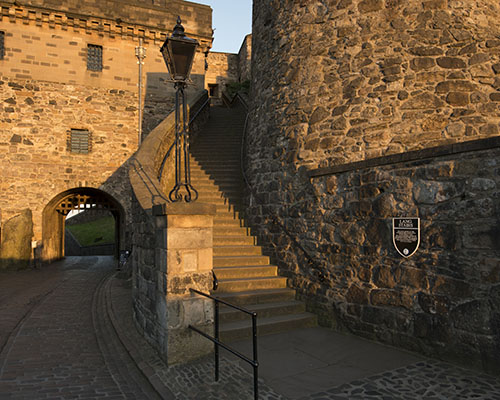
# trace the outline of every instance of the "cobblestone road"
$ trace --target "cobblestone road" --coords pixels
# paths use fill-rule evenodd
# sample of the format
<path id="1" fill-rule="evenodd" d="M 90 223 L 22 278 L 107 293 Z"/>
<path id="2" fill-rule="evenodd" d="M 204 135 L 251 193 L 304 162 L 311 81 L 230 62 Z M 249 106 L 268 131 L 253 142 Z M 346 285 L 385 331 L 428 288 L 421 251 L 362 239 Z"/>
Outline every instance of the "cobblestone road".
<path id="1" fill-rule="evenodd" d="M 130 283 L 125 280 L 110 277 L 114 269 L 114 260 L 109 257 L 69 257 L 64 261 L 47 266 L 42 269 L 11 273 L 0 273 L 0 400 L 27 399 L 96 399 L 241 400 L 252 399 L 252 376 L 241 363 L 225 357 L 221 359 L 221 379 L 218 384 L 213 381 L 213 360 L 209 357 L 196 363 L 168 368 L 135 329 L 131 315 Z M 273 381 L 263 373 L 260 382 L 260 400 L 370 400 L 500 400 L 500 379 L 433 360 L 426 360 L 345 383 L 329 386 L 337 380 L 324 375 L 322 385 L 329 390 L 319 390 L 314 382 L 305 383 L 307 395 L 297 393 L 285 395 L 279 387 L 273 388 Z M 282 368 L 286 353 L 273 361 L 278 369 Z"/>
<path id="2" fill-rule="evenodd" d="M 121 371 L 115 370 L 105 363 L 106 353 L 109 348 L 110 337 L 103 338 L 104 323 L 98 321 L 106 309 L 97 307 L 100 283 L 113 271 L 114 263 L 110 257 L 86 257 L 82 258 L 70 258 L 47 267 L 42 271 L 34 271 L 23 273 L 4 273 L 0 275 L 0 323 L 1 327 L 0 378 L 0 399 L 97 399 L 155 398 L 154 394 L 149 394 L 139 385 L 134 386 L 130 379 L 123 379 Z M 119 381 L 128 380 L 126 385 Z"/>

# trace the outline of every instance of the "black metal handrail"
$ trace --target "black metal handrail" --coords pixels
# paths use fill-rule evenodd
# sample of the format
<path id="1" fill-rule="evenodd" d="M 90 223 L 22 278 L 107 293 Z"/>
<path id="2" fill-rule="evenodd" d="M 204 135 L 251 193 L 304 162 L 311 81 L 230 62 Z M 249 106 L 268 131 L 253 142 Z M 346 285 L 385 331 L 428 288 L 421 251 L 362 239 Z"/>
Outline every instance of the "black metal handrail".
<path id="1" fill-rule="evenodd" d="M 157 175 L 159 181 L 161 179 L 166 162 L 169 157 L 171 152 L 174 147 L 175 142 L 171 144 L 171 145 L 167 151 L 164 156 Z M 198 109 L 194 115 L 190 118 L 188 125 L 191 126 L 191 125 L 196 119 L 200 113 L 204 110 L 206 106 L 210 104 L 210 97 L 208 97 L 205 101 Z"/>
<path id="2" fill-rule="evenodd" d="M 251 185 L 248 179 L 245 168 L 245 157 L 246 135 L 248 123 L 248 105 L 245 99 L 238 92 L 234 97 L 233 101 L 238 98 L 247 111 L 245 120 L 243 133 L 241 143 L 241 150 L 240 159 L 241 171 L 246 185 L 250 193 L 250 206 L 253 198 L 257 201 L 260 200 L 261 205 L 264 202 Z M 292 241 L 297 248 L 301 250 L 309 263 L 317 273 L 320 281 L 325 281 L 325 276 L 320 265 L 300 243 L 294 235 L 290 233 L 284 224 L 280 222 L 275 215 L 270 215 L 271 221 L 283 231 Z"/>
<path id="3" fill-rule="evenodd" d="M 190 329 L 200 334 L 214 343 L 215 371 L 215 381 L 219 381 L 219 346 L 225 349 L 244 361 L 250 364 L 253 368 L 254 399 L 258 400 L 258 365 L 259 367 L 257 349 L 257 313 L 232 304 L 213 296 L 191 288 L 190 291 L 197 294 L 211 299 L 215 301 L 214 314 L 214 338 L 204 332 L 189 324 Z M 219 340 L 219 302 L 227 306 L 252 316 L 253 354 L 253 359 L 251 359 Z"/>

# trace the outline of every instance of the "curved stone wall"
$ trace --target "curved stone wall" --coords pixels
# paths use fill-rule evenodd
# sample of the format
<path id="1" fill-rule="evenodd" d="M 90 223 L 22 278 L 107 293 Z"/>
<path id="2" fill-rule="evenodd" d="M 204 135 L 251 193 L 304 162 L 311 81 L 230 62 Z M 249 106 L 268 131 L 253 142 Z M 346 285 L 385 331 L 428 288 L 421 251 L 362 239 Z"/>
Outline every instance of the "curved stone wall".
<path id="1" fill-rule="evenodd" d="M 500 5 L 494 0 L 460 1 L 434 0 L 329 0 L 325 1 L 255 0 L 254 5 L 254 53 L 253 64 L 255 105 L 255 131 L 279 130 L 281 151 L 275 155 L 300 165 L 337 164 L 449 143 L 497 135 L 499 131 L 500 74 Z"/>
<path id="2" fill-rule="evenodd" d="M 253 192 L 245 215 L 279 268 L 322 323 L 380 341 L 498 373 L 500 333 L 500 245 L 499 241 L 500 211 L 499 116 L 500 90 L 500 5 L 494 0 L 461 1 L 371 0 L 254 0 L 252 59 L 252 96 L 247 143 L 247 173 Z M 421 221 L 421 242 L 417 253 L 408 259 L 399 255 L 392 244 L 392 217 L 419 217 Z"/>

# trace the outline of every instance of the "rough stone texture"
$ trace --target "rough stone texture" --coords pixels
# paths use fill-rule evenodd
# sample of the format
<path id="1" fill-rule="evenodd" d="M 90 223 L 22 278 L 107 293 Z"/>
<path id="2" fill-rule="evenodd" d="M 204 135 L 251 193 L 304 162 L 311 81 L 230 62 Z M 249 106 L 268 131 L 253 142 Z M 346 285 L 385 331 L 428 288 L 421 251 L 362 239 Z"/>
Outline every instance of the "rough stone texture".
<path id="1" fill-rule="evenodd" d="M 22 4 L 6 1 L 0 14 L 0 28 L 5 34 L 5 53 L 0 74 L 0 132 L 0 179 L 2 222 L 17 214 L 21 209 L 28 208 L 33 211 L 34 233 L 36 240 L 50 241 L 53 248 L 62 240 L 62 234 L 57 236 L 52 229 L 42 229 L 43 211 L 51 201 L 67 191 L 82 187 L 98 188 L 117 200 L 125 211 L 124 221 L 123 246 L 127 247 L 131 190 L 127 180 L 128 160 L 138 148 L 138 68 L 135 50 L 141 38 L 147 50 L 143 71 L 143 117 L 144 137 L 170 113 L 173 103 L 173 85 L 167 82 L 167 70 L 159 48 L 174 26 L 177 15 L 181 15 L 187 34 L 199 40 L 201 44 L 193 65 L 192 76 L 196 86 L 189 91 L 193 93 L 204 87 L 204 53 L 211 45 L 211 9 L 207 6 L 176 0 L 172 2 L 156 1 L 152 4 L 115 0 L 92 2 L 31 0 Z M 91 151 L 87 155 L 70 153 L 67 148 L 68 134 L 71 129 L 89 129 L 91 136 Z M 87 70 L 87 44 L 102 45 L 102 71 Z M 61 251 L 44 246 L 45 259 L 61 256 Z"/>
<path id="2" fill-rule="evenodd" d="M 1 240 L 2 246 L 0 250 L 0 269 L 14 268 L 19 269 L 29 267 L 32 251 L 31 244 L 31 240 L 33 236 L 33 223 L 31 210 L 25 209 L 18 215 L 9 219 L 4 225 L 1 232 L 2 236 Z"/>
<path id="3" fill-rule="evenodd" d="M 356 399 L 377 400 L 381 399 L 392 400 L 419 400 L 423 398 L 431 400 L 446 399 L 462 399 L 466 400 L 481 399 L 487 399 L 496 400 L 500 399 L 500 382 L 492 376 L 477 374 L 469 370 L 458 368 L 452 365 L 433 361 L 435 362 L 420 362 L 410 366 L 389 371 L 366 378 L 357 380 L 310 396 L 302 397 L 298 400 L 331 400 Z"/>
<path id="4" fill-rule="evenodd" d="M 256 157 L 278 150 L 274 158 L 300 166 L 330 165 L 449 143 L 498 135 L 499 113 L 497 72 L 500 58 L 500 46 L 496 45 L 500 24 L 495 17 L 500 11 L 500 7 L 495 0 L 479 0 L 471 5 L 456 1 L 426 2 L 414 0 L 340 1 L 336 0 L 299 2 L 284 0 L 265 1 L 257 0 L 254 4 L 253 50 L 252 71 L 254 78 L 253 132 L 262 132 L 252 140 L 252 147 L 259 148 Z"/>
<path id="5" fill-rule="evenodd" d="M 179 361 L 179 350 L 174 354 L 168 354 L 169 348 L 181 348 L 183 341 L 189 340 L 200 350 L 204 349 L 205 343 L 192 333 L 180 328 L 191 322 L 199 323 L 201 327 L 210 325 L 211 321 L 188 320 L 191 311 L 194 318 L 201 313 L 205 316 L 203 301 L 194 303 L 181 301 L 189 294 L 188 287 L 198 288 L 207 291 L 212 281 L 211 274 L 206 271 L 191 271 L 185 275 L 175 270 L 171 271 L 167 249 L 167 219 L 164 215 L 162 220 L 158 220 L 153 213 L 153 207 L 168 208 L 168 193 L 171 187 L 174 173 L 172 153 L 164 163 L 164 157 L 174 140 L 174 114 L 170 115 L 148 135 L 131 162 L 128 171 L 132 195 L 131 210 L 132 276 L 134 319 L 137 327 L 151 345 L 166 359 L 167 363 L 175 363 Z M 197 131 L 209 115 L 209 107 L 199 109 L 209 99 L 206 91 L 189 101 L 190 114 L 193 115 L 200 110 L 196 119 L 191 126 L 190 137 L 195 140 Z M 202 261 L 206 254 L 199 254 L 200 258 L 196 257 L 196 261 Z M 193 252 L 188 250 L 188 259 L 192 260 Z M 172 264 L 177 260 L 174 256 Z"/>
<path id="6" fill-rule="evenodd" d="M 252 39 L 252 35 L 250 34 L 245 37 L 238 53 L 239 61 L 238 69 L 239 73 L 239 81 L 243 82 L 251 79 L 251 69 Z"/>
<path id="7" fill-rule="evenodd" d="M 0 117 L 0 124 L 6 133 L 0 141 L 0 186 L 2 193 L 0 202 L 4 218 L 8 218 L 26 206 L 33 212 L 34 234 L 37 240 L 42 240 L 42 216 L 44 208 L 54 197 L 67 190 L 77 187 L 100 188 L 120 201 L 125 209 L 129 210 L 130 195 L 121 166 L 133 153 L 137 145 L 135 123 L 137 110 L 128 106 L 136 100 L 135 94 L 130 91 L 35 81 L 12 80 L 4 77 L 0 80 L 2 93 L 14 102 L 11 113 L 4 112 Z M 87 129 L 90 133 L 91 151 L 87 154 L 75 154 L 70 152 L 67 144 L 71 129 Z"/>
<path id="8" fill-rule="evenodd" d="M 213 96 L 214 100 L 220 99 L 221 96 L 226 84 L 232 82 L 239 82 L 239 76 L 238 70 L 239 62 L 238 54 L 227 53 L 211 52 L 208 56 L 207 63 L 208 61 L 208 68 L 206 72 L 206 81 L 207 85 L 218 85 L 216 92 Z"/>
<path id="9" fill-rule="evenodd" d="M 367 337 L 498 373 L 499 336 L 498 289 L 499 241 L 499 149 L 397 163 L 350 171 L 310 180 L 306 169 L 342 164 L 387 155 L 498 135 L 499 122 L 495 70 L 500 55 L 496 40 L 500 27 L 494 16 L 500 11 L 497 1 L 478 1 L 471 5 L 462 2 L 380 1 L 306 1 L 254 1 L 252 80 L 253 99 L 250 110 L 250 126 L 247 141 L 247 171 L 253 191 L 248 212 L 249 221 L 279 265 L 280 273 L 286 276 L 323 323 Z M 408 260 L 398 255 L 392 245 L 391 218 L 399 216 L 420 216 L 422 227 L 421 248 Z M 300 247 L 312 257 L 307 259 Z"/>

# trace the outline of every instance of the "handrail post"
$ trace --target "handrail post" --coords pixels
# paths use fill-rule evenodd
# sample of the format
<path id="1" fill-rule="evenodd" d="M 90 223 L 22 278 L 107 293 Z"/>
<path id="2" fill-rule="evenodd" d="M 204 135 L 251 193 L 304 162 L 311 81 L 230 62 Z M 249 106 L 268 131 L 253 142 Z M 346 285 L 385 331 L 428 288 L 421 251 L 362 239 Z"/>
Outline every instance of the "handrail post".
<path id="1" fill-rule="evenodd" d="M 257 322 L 256 324 L 257 313 L 253 311 L 252 316 L 252 324 L 253 346 L 253 358 L 254 362 L 253 366 L 254 374 L 253 379 L 254 377 L 254 400 L 258 400 L 258 363 L 257 340 Z"/>
<path id="2" fill-rule="evenodd" d="M 250 311 L 242 307 L 227 302 L 221 299 L 192 288 L 189 289 L 192 292 L 211 299 L 215 302 L 214 312 L 215 326 L 215 332 L 214 337 L 209 336 L 208 334 L 189 324 L 190 329 L 198 333 L 214 343 L 215 363 L 215 381 L 218 381 L 219 377 L 219 346 L 235 355 L 242 360 L 252 365 L 254 375 L 253 379 L 254 383 L 254 399 L 258 400 L 258 378 L 257 339 L 257 313 L 254 311 Z M 252 316 L 253 353 L 253 359 L 251 359 L 219 340 L 219 303 Z"/>
<path id="3" fill-rule="evenodd" d="M 219 343 L 218 345 L 219 339 L 219 302 L 215 301 L 214 314 L 215 312 L 215 324 L 214 322 L 215 337 L 216 341 L 214 341 L 215 364 L 215 382 L 219 381 Z"/>

